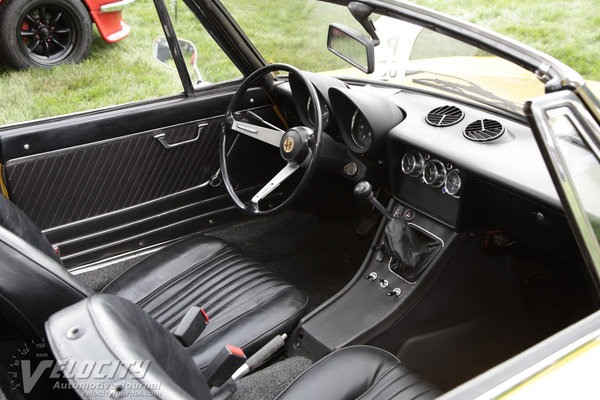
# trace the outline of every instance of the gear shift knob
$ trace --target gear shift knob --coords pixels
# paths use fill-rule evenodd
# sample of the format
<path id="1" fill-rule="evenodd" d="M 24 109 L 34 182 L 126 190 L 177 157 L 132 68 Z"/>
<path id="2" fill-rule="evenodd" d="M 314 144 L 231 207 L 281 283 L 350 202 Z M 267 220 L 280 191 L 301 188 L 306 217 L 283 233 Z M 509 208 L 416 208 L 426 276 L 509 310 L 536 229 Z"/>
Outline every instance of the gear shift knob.
<path id="1" fill-rule="evenodd" d="M 356 198 L 362 201 L 369 201 L 376 209 L 382 213 L 384 217 L 390 220 L 394 220 L 394 216 L 377 200 L 373 194 L 372 186 L 369 182 L 365 181 L 361 181 L 355 185 L 353 193 Z"/>
<path id="2" fill-rule="evenodd" d="M 373 198 L 372 185 L 367 181 L 361 181 L 355 185 L 353 193 L 356 198 L 363 201 L 369 201 L 372 196 Z"/>

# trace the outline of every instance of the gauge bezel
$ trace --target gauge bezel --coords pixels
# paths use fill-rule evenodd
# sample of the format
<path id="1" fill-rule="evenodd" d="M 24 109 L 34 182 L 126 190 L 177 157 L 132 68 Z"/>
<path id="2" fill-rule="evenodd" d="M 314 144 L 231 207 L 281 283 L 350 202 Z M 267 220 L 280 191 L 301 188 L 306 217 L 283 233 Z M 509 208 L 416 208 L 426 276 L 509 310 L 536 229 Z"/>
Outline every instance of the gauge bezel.
<path id="1" fill-rule="evenodd" d="M 404 154 L 401 160 L 401 169 L 404 174 L 413 177 L 418 177 L 423 174 L 425 162 L 425 157 L 419 152 L 409 151 Z M 407 155 L 412 155 L 415 159 L 415 169 L 411 172 L 406 172 L 404 169 L 404 160 Z"/>
<path id="2" fill-rule="evenodd" d="M 448 172 L 447 171 L 444 187 L 446 193 L 451 196 L 457 197 L 462 187 L 462 177 L 460 173 L 460 170 L 456 169 L 453 169 Z M 457 174 L 459 181 L 458 188 L 455 192 L 451 192 L 448 188 L 448 183 L 450 175 L 454 173 Z"/>
<path id="3" fill-rule="evenodd" d="M 363 151 L 367 151 L 373 146 L 374 138 L 374 133 L 372 128 L 367 119 L 357 107 L 353 114 L 351 119 L 350 130 L 350 137 L 355 145 Z M 359 113 L 360 113 L 362 117 L 365 121 L 369 128 L 370 136 L 370 141 L 367 146 L 363 146 L 358 143 L 355 137 L 354 132 L 355 121 Z"/>
<path id="4" fill-rule="evenodd" d="M 433 188 L 442 188 L 445 184 L 447 175 L 447 171 L 445 165 L 439 160 L 435 159 L 431 159 L 424 164 L 423 169 L 422 175 L 424 183 Z M 441 173 L 436 168 L 436 173 L 437 173 L 436 177 L 432 182 L 428 182 L 426 176 L 426 172 L 429 164 L 435 164 L 441 167 Z M 440 176 L 441 178 L 440 183 L 435 183 Z"/>

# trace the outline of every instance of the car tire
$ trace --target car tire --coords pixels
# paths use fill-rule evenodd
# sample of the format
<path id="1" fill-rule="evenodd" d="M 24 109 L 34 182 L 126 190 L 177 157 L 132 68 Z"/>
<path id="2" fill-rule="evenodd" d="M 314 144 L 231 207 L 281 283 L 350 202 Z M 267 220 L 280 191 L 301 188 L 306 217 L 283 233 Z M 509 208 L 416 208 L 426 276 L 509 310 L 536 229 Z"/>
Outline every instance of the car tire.
<path id="1" fill-rule="evenodd" d="M 11 66 L 18 69 L 23 69 L 31 67 L 50 68 L 59 64 L 79 62 L 88 56 L 92 40 L 92 24 L 90 16 L 86 8 L 80 0 L 4 0 L 0 10 L 0 51 L 5 61 Z"/>

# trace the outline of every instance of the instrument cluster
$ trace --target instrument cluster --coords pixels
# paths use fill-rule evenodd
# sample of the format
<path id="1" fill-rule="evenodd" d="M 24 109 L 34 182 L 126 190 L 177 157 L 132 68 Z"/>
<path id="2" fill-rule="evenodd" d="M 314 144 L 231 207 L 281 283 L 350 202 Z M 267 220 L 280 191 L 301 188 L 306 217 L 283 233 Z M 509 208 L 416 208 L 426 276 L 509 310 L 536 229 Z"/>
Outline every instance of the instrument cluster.
<path id="1" fill-rule="evenodd" d="M 456 168 L 449 162 L 444 162 L 438 159 L 433 158 L 428 154 L 415 151 L 407 151 L 403 156 L 401 162 L 401 167 L 403 174 L 410 176 L 433 188 L 439 188 L 442 193 L 455 197 L 459 197 L 462 186 L 462 178 L 460 170 Z"/>

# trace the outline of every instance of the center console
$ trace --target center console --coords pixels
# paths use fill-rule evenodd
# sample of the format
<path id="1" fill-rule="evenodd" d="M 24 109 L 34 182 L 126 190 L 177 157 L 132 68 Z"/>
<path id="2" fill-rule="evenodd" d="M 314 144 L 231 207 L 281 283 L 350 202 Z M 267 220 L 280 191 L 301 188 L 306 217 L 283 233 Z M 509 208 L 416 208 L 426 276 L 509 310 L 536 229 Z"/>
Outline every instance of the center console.
<path id="1" fill-rule="evenodd" d="M 394 199 L 388 204 L 371 247 L 360 269 L 351 281 L 342 290 L 303 319 L 292 337 L 292 345 L 297 352 L 314 359 L 318 359 L 332 351 L 353 344 L 365 344 L 401 320 L 404 315 L 424 296 L 442 268 L 441 262 L 456 247 L 459 237 L 449 226 L 417 211 L 404 202 Z M 401 246 L 412 246 L 416 240 L 419 246 L 429 246 L 431 251 L 422 258 L 420 254 L 415 258 L 417 265 L 408 265 L 400 257 L 406 258 L 407 252 Z M 400 227 L 400 232 L 393 233 L 396 225 Z M 393 248 L 395 243 L 397 251 L 404 254 L 396 254 Z M 403 234 L 412 237 L 408 242 Z"/>

